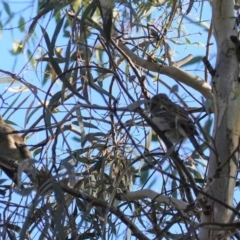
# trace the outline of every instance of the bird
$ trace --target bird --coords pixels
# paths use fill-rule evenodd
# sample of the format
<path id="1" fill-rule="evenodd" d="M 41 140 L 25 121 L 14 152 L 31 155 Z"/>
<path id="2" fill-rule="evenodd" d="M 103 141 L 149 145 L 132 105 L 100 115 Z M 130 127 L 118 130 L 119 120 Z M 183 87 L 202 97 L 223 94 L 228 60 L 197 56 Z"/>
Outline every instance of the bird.
<path id="1" fill-rule="evenodd" d="M 200 155 L 203 155 L 203 151 L 201 150 L 199 145 L 195 137 L 199 135 L 196 129 L 195 125 L 193 121 L 189 116 L 188 112 L 181 106 L 173 102 L 169 98 L 166 94 L 162 93 L 155 95 L 151 98 L 150 103 L 150 112 L 152 116 L 152 120 L 161 131 L 163 131 L 167 139 L 174 144 L 179 144 L 188 137 L 191 142 Z"/>
<path id="2" fill-rule="evenodd" d="M 0 116 L 0 156 L 7 158 L 5 159 L 18 160 L 18 164 L 22 162 L 26 159 L 31 159 L 31 155 L 29 150 L 25 144 L 23 138 L 17 133 L 12 133 L 16 130 L 15 129 L 6 123 L 3 119 L 1 115 Z M 22 185 L 18 183 L 17 173 L 3 166 L 0 166 L 0 167 L 5 174 L 18 186 Z M 31 170 L 32 166 L 30 163 L 30 168 Z M 23 186 L 20 187 L 23 188 Z"/>

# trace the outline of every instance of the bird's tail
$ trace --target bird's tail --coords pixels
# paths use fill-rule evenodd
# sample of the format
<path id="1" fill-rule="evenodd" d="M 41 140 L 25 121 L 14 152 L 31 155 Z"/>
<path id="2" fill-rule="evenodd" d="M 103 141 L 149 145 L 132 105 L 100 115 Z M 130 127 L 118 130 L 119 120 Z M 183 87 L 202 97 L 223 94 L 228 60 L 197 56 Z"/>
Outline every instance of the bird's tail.
<path id="1" fill-rule="evenodd" d="M 194 135 L 190 136 L 189 137 L 189 138 L 195 149 L 203 158 L 207 158 L 204 154 L 202 149 L 201 148 Z"/>

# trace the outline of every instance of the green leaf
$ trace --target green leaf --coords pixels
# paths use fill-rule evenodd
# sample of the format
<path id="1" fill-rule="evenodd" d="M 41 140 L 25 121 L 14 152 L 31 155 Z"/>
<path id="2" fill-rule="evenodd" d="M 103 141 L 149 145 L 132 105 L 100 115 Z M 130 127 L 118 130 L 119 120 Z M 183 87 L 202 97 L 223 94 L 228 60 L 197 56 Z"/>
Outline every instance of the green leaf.
<path id="1" fill-rule="evenodd" d="M 98 1 L 97 0 L 93 0 L 86 8 L 82 15 L 80 26 L 83 26 L 84 29 L 84 23 L 85 19 L 89 16 L 92 17 L 92 16 L 96 10 L 97 8 Z"/>
<path id="2" fill-rule="evenodd" d="M 47 32 L 46 31 L 42 26 L 39 27 L 41 28 L 44 38 L 45 42 L 47 46 L 49 54 L 49 58 L 50 56 L 53 57 L 54 53 L 54 49 L 52 47 L 52 43 L 51 45 L 50 39 Z"/>
<path id="3" fill-rule="evenodd" d="M 118 100 L 108 92 L 110 91 L 107 91 L 99 86 L 93 82 L 92 78 L 88 79 L 90 80 L 89 82 L 90 86 L 98 92 L 107 96 L 113 100 L 116 101 Z"/>
<path id="4" fill-rule="evenodd" d="M 66 51 L 66 56 L 65 54 L 66 60 L 66 62 L 64 68 L 64 72 L 66 72 L 69 68 L 69 63 L 71 51 L 71 39 L 69 39 Z"/>
<path id="5" fill-rule="evenodd" d="M 42 106 L 38 106 L 33 109 L 33 110 L 28 116 L 26 120 L 26 125 L 28 123 L 30 119 L 34 114 L 36 112 L 40 109 L 42 108 Z"/>
<path id="6" fill-rule="evenodd" d="M 0 21 L 0 39 L 2 37 L 2 33 L 3 25 Z"/>
<path id="7" fill-rule="evenodd" d="M 44 108 L 45 113 L 44 116 L 45 123 L 46 127 L 51 135 L 52 136 L 54 135 L 53 132 L 51 124 L 51 117 L 52 113 L 46 108 Z"/>
<path id="8" fill-rule="evenodd" d="M 27 56 L 29 60 L 32 65 L 32 67 L 36 68 L 34 67 L 36 67 L 35 64 L 35 59 L 33 58 L 33 54 L 30 49 L 27 49 Z"/>
<path id="9" fill-rule="evenodd" d="M 37 15 L 37 16 L 34 17 L 32 22 L 29 28 L 28 34 L 27 35 L 25 39 L 25 42 L 28 41 L 28 40 L 33 32 L 34 32 L 36 26 L 40 18 L 47 15 L 49 12 L 55 9 L 55 12 L 57 9 L 61 9 L 70 4 L 75 1 L 73 0 L 70 0 L 66 1 L 49 1 L 51 2 L 47 1 L 48 2 L 44 3 L 41 5 L 39 10 L 40 10 Z"/>
<path id="10" fill-rule="evenodd" d="M 141 185 L 146 184 L 146 182 L 149 176 L 150 172 L 149 170 L 145 171 L 147 170 L 143 171 L 141 171 L 140 174 L 140 179 Z M 148 165 L 150 164 L 144 163 L 143 167 L 144 169 L 144 167 L 149 168 L 147 167 L 152 168 Z"/>
<path id="11" fill-rule="evenodd" d="M 95 171 L 100 172 L 102 168 L 103 163 L 103 159 L 105 162 L 105 158 L 99 158 L 99 161 L 98 161 L 94 164 L 92 168 L 94 172 Z"/>
<path id="12" fill-rule="evenodd" d="M 39 154 L 42 152 L 42 148 L 40 148 L 36 149 L 33 153 L 33 156 L 34 158 Z"/>
<path id="13" fill-rule="evenodd" d="M 202 56 L 197 56 L 193 58 L 188 62 L 181 66 L 182 67 L 192 65 L 198 63 L 200 63 L 202 60 Z"/>
<path id="14" fill-rule="evenodd" d="M 22 32 L 24 32 L 25 28 L 25 21 L 23 17 L 21 16 L 19 20 L 18 26 L 19 24 L 19 30 Z"/>
<path id="15" fill-rule="evenodd" d="M 76 109 L 76 113 L 79 127 L 80 127 L 82 137 L 81 140 L 81 145 L 83 148 L 86 142 L 86 137 L 84 127 L 82 116 L 80 109 Z"/>
<path id="16" fill-rule="evenodd" d="M 203 178 L 200 172 L 197 170 L 191 167 L 187 167 L 187 168 L 189 171 L 190 172 L 194 175 L 194 178 L 201 179 Z"/>
<path id="17" fill-rule="evenodd" d="M 2 115 L 3 118 L 6 113 L 7 115 L 7 112 L 11 110 L 12 108 L 13 110 L 13 107 L 18 100 L 20 98 L 21 94 L 18 94 L 17 96 L 11 103 L 7 109 Z"/>
<path id="18" fill-rule="evenodd" d="M 61 97 L 61 91 L 60 91 L 56 93 L 52 96 L 52 97 L 49 102 L 48 107 L 51 111 L 52 113 L 57 106 Z"/>
<path id="19" fill-rule="evenodd" d="M 192 44 L 190 40 L 191 39 L 189 39 L 186 37 L 185 36 L 186 43 L 191 44 Z"/>
<path id="20" fill-rule="evenodd" d="M 83 121 L 84 128 L 85 127 L 97 129 L 100 129 L 94 125 L 93 124 L 89 122 L 85 122 Z M 72 124 L 79 126 L 78 122 L 77 121 L 73 121 Z"/>
<path id="21" fill-rule="evenodd" d="M 75 198 L 76 204 L 80 212 L 85 212 L 86 210 L 86 203 L 85 203 L 79 198 Z"/>
<path id="22" fill-rule="evenodd" d="M 44 73 L 43 81 L 42 82 L 42 86 L 44 86 L 49 79 L 51 75 L 51 67 L 49 63 L 47 63 L 46 66 Z"/>
<path id="23" fill-rule="evenodd" d="M 62 73 L 62 71 L 59 65 L 55 59 L 53 57 L 53 53 L 54 55 L 53 49 L 50 42 L 48 35 L 45 30 L 42 26 L 40 26 L 42 31 L 43 32 L 45 41 L 48 48 L 49 54 L 49 59 L 52 66 L 58 76 L 58 77 L 62 82 L 65 86 L 66 87 L 75 95 L 79 97 L 80 99 L 84 99 L 72 86 L 69 82 L 69 81 L 65 76 L 66 73 Z M 70 71 L 71 71 L 71 69 L 67 70 Z"/>
<path id="24" fill-rule="evenodd" d="M 78 161 L 85 164 L 89 164 L 89 159 L 85 157 L 81 157 L 79 156 L 75 158 L 78 160 L 76 161 Z"/>
<path id="25" fill-rule="evenodd" d="M 61 15 L 61 13 L 62 9 L 61 9 L 57 8 L 59 9 L 54 9 L 54 16 L 57 23 L 61 20 L 62 13 Z"/>
<path id="26" fill-rule="evenodd" d="M 176 181 L 177 180 L 173 180 L 171 186 L 171 187 L 173 193 L 172 194 L 174 198 L 177 198 L 178 193 L 177 195 L 177 193 L 178 185 Z"/>
<path id="27" fill-rule="evenodd" d="M 3 1 L 4 2 L 2 2 L 5 10 L 8 15 L 11 16 L 12 14 L 8 3 Z"/>
<path id="28" fill-rule="evenodd" d="M 54 49 L 55 47 L 56 41 L 62 27 L 65 19 L 65 15 L 59 22 L 56 27 L 54 31 L 51 43 L 51 49 Z"/>

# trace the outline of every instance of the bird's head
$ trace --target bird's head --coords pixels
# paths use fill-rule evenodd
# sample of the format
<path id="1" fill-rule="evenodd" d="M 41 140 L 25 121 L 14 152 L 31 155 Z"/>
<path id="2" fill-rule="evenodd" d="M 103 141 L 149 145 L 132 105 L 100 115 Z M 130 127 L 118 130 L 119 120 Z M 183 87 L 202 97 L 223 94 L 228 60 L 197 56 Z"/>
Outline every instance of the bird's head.
<path id="1" fill-rule="evenodd" d="M 152 110 L 156 108 L 156 107 L 167 108 L 167 107 L 169 104 L 170 103 L 171 105 L 171 101 L 166 94 L 161 93 L 161 94 L 154 95 L 151 99 L 150 104 L 150 110 Z"/>

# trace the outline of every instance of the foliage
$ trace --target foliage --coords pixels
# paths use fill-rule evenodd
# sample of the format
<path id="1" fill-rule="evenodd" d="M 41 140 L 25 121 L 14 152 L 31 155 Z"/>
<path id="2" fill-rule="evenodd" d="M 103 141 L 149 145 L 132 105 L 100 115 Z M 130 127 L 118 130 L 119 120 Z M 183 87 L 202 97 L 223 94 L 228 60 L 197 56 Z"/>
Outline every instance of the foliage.
<path id="1" fill-rule="evenodd" d="M 209 196 L 202 190 L 206 183 L 207 159 L 197 153 L 188 140 L 177 146 L 172 146 L 151 121 L 149 111 L 149 98 L 159 92 L 166 92 L 171 99 L 187 109 L 196 123 L 200 136 L 198 140 L 208 157 L 212 127 L 212 94 L 207 70 L 200 60 L 205 55 L 210 61 L 215 60 L 214 40 L 211 36 L 210 18 L 205 17 L 205 11 L 210 15 L 210 5 L 203 1 L 120 1 L 110 2 L 105 13 L 100 1 L 50 0 L 44 3 L 39 0 L 36 12 L 30 20 L 23 14 L 34 8 L 26 2 L 19 14 L 8 1 L 2 2 L 5 17 L 0 26 L 5 31 L 12 27 L 12 32 L 20 35 L 22 40 L 12 39 L 16 46 L 9 52 L 15 60 L 12 72 L 0 69 L 5 74 L 1 81 L 3 85 L 10 79 L 7 90 L 1 92 L 2 108 L 1 115 L 17 125 L 21 125 L 17 117 L 22 119 L 24 126 L 23 136 L 28 138 L 27 142 L 38 167 L 44 174 L 41 184 L 34 189 L 25 178 L 26 190 L 7 190 L 2 182 L 2 239 L 12 238 L 67 239 L 130 239 L 133 235 L 138 239 L 196 239 L 199 229 L 200 209 L 194 204 L 200 193 Z M 12 86 L 12 79 L 26 88 L 17 88 Z M 113 29 L 106 27 L 110 18 Z M 23 55 L 28 62 L 21 62 Z M 185 52 L 194 53 L 185 57 Z"/>

